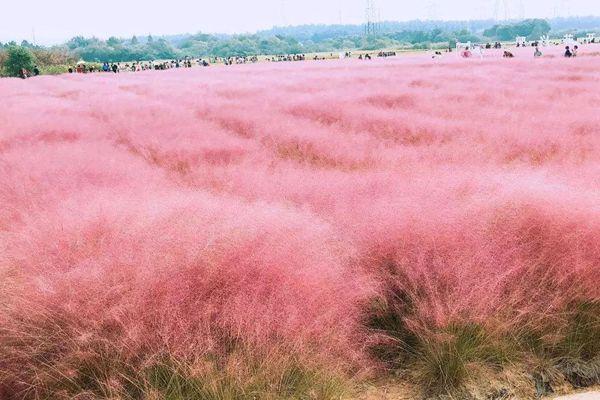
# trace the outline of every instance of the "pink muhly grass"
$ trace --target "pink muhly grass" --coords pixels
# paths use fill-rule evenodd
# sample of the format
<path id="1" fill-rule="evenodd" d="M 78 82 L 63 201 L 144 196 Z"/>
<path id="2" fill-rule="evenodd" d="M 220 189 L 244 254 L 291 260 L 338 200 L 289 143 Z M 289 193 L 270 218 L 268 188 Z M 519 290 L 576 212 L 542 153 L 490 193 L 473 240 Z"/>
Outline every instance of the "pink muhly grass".
<path id="1" fill-rule="evenodd" d="M 481 330 L 494 337 L 534 335 L 551 344 L 566 336 L 578 306 L 600 301 L 600 181 L 600 135 L 598 61 L 591 46 L 571 61 L 560 58 L 530 59 L 524 49 L 516 59 L 462 60 L 451 56 L 439 61 L 413 57 L 364 62 L 325 62 L 148 72 L 134 74 L 45 77 L 26 81 L 0 80 L 4 104 L 0 111 L 0 344 L 0 386 L 9 396 L 34 393 L 51 379 L 72 380 L 90 352 L 110 353 L 123 364 L 141 367 L 165 354 L 191 365 L 243 349 L 275 365 L 275 355 L 285 355 L 305 364 L 354 373 L 372 366 L 365 349 L 383 328 L 365 329 L 367 303 L 383 299 L 397 314 L 392 321 L 427 343 L 467 325 L 465 336 Z"/>

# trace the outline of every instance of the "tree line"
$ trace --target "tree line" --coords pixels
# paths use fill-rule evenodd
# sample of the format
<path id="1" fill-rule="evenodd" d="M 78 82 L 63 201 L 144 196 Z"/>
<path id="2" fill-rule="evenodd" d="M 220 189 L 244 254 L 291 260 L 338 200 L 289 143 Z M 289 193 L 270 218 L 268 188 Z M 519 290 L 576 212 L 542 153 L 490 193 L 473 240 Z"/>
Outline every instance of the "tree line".
<path id="1" fill-rule="evenodd" d="M 384 22 L 379 25 L 377 34 L 365 36 L 360 25 L 309 25 L 290 27 L 277 27 L 253 34 L 233 35 L 207 34 L 203 33 L 157 37 L 150 36 L 125 38 L 111 37 L 105 40 L 97 38 L 74 37 L 63 45 L 48 47 L 36 46 L 28 42 L 0 44 L 0 66 L 5 64 L 11 48 L 18 47 L 25 48 L 33 57 L 33 63 L 38 63 L 42 69 L 50 73 L 53 66 L 62 66 L 75 63 L 81 59 L 87 62 L 118 62 L 178 59 L 189 57 L 199 58 L 264 55 L 301 54 L 321 52 L 333 52 L 351 50 L 368 50 L 410 48 L 421 49 L 453 46 L 453 42 L 481 42 L 498 40 L 503 41 L 514 40 L 516 36 L 524 36 L 530 39 L 537 39 L 552 32 L 558 35 L 564 30 L 576 31 L 579 26 L 591 31 L 600 27 L 600 17 L 588 17 L 579 19 L 561 19 L 553 20 L 533 19 L 497 24 L 490 20 L 474 21 L 430 21 Z M 0 72 L 6 75 L 8 72 L 5 65 Z M 552 29 L 554 24 L 563 30 Z"/>

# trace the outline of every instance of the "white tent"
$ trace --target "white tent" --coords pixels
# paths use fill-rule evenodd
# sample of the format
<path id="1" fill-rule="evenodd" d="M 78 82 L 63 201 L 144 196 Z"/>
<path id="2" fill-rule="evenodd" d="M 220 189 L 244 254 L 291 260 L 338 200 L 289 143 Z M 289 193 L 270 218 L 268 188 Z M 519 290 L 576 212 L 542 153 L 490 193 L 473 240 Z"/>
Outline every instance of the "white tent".
<path id="1" fill-rule="evenodd" d="M 571 46 L 577 45 L 578 44 L 573 35 L 571 34 L 565 34 L 563 40 L 563 44 Z"/>

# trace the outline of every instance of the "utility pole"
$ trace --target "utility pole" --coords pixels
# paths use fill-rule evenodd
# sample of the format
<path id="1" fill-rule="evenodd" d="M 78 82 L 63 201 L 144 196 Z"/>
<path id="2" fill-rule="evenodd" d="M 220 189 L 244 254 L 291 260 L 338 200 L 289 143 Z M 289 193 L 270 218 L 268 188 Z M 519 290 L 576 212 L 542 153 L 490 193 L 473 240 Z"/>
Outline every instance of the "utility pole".
<path id="1" fill-rule="evenodd" d="M 525 7 L 524 2 L 523 0 L 519 0 L 519 18 L 522 20 L 526 19 L 525 18 Z"/>
<path id="2" fill-rule="evenodd" d="M 287 20 L 286 7 L 286 0 L 280 0 L 280 9 L 282 24 L 282 26 L 287 26 L 288 24 Z"/>
<path id="3" fill-rule="evenodd" d="M 571 17 L 571 5 L 569 0 L 564 0 L 562 1 L 563 15 L 561 16 L 566 17 Z"/>
<path id="4" fill-rule="evenodd" d="M 510 9 L 509 0 L 496 0 L 495 7 L 495 20 L 499 20 L 503 18 L 506 21 L 510 19 Z"/>
<path id="5" fill-rule="evenodd" d="M 378 12 L 374 0 L 366 0 L 365 19 L 365 35 L 368 36 L 374 35 L 378 32 L 379 28 L 378 23 Z"/>
<path id="6" fill-rule="evenodd" d="M 427 9 L 427 16 L 430 21 L 436 21 L 438 18 L 438 5 L 437 1 L 433 0 L 432 0 L 430 1 L 429 1 L 426 7 Z"/>

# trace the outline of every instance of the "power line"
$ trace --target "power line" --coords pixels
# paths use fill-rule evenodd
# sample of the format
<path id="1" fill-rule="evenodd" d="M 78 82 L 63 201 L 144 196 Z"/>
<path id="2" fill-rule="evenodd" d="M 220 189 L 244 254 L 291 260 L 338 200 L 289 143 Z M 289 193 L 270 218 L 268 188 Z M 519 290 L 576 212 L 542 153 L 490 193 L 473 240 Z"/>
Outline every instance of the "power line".
<path id="1" fill-rule="evenodd" d="M 519 0 L 519 19 L 524 20 L 525 18 L 525 7 L 524 2 L 523 0 Z"/>
<path id="2" fill-rule="evenodd" d="M 569 0 L 563 0 L 562 3 L 562 8 L 563 8 L 562 12 L 563 16 L 568 17 L 572 16 L 571 15 L 571 4 Z"/>
<path id="3" fill-rule="evenodd" d="M 375 0 L 366 0 L 365 19 L 365 35 L 369 36 L 374 35 L 379 32 L 379 18 L 380 14 L 375 4 Z"/>
<path id="4" fill-rule="evenodd" d="M 283 26 L 287 26 L 288 24 L 287 20 L 286 5 L 286 0 L 280 0 L 280 9 L 282 24 Z"/>
<path id="5" fill-rule="evenodd" d="M 427 11 L 427 16 L 429 20 L 434 21 L 438 19 L 438 5 L 437 1 L 433 0 L 432 0 L 428 2 L 426 7 Z"/>
<path id="6" fill-rule="evenodd" d="M 511 19 L 510 10 L 509 0 L 496 0 L 495 4 L 494 17 L 495 20 L 501 20 L 499 19 L 509 20 Z"/>

